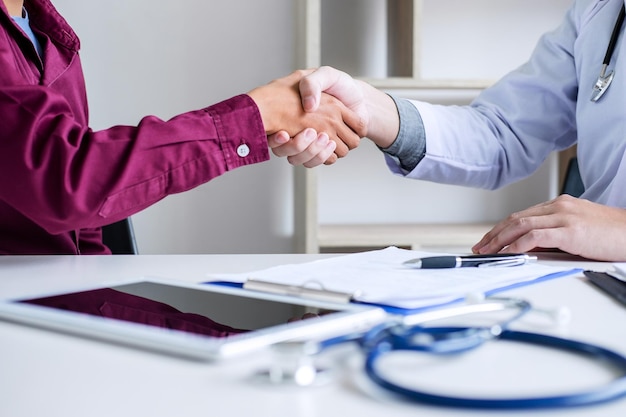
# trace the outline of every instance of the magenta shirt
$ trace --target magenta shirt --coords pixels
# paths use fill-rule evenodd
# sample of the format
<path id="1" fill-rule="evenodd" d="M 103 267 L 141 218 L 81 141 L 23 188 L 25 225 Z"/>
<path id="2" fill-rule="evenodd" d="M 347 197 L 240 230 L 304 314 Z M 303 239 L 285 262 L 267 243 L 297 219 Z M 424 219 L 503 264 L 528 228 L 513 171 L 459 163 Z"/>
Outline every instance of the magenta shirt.
<path id="1" fill-rule="evenodd" d="M 32 43 L 8 14 L 3 2 L 0 2 L 0 177 L 0 254 L 103 254 L 111 252 L 102 244 L 100 227 L 137 213 L 168 195 L 191 189 L 235 168 L 268 160 L 269 154 L 264 127 L 257 107 L 248 95 L 240 95 L 203 109 L 188 112 L 165 121 L 153 116 L 144 117 L 137 126 L 117 126 L 94 132 L 89 127 L 87 99 L 79 55 L 80 43 L 75 33 L 48 0 L 26 0 L 26 6 L 34 32 L 40 40 L 44 53 L 42 63 Z"/>

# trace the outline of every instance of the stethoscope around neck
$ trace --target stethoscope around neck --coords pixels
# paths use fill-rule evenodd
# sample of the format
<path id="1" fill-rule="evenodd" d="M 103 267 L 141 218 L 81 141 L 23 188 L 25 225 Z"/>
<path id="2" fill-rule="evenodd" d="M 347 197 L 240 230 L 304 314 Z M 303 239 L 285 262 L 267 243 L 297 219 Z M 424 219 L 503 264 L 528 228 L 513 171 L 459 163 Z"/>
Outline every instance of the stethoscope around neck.
<path id="1" fill-rule="evenodd" d="M 508 329 L 509 325 L 532 311 L 548 314 L 557 324 L 567 320 L 567 310 L 546 311 L 534 309 L 528 301 L 522 299 L 489 297 L 483 301 L 415 314 L 389 321 L 360 334 L 342 336 L 324 341 L 289 342 L 275 345 L 275 360 L 271 368 L 254 375 L 272 383 L 289 384 L 304 386 L 314 385 L 329 376 L 327 370 L 317 368 L 313 360 L 316 355 L 331 347 L 345 343 L 356 343 L 365 356 L 364 373 L 377 385 L 405 400 L 419 403 L 450 407 L 477 409 L 501 409 L 518 410 L 566 408 L 604 403 L 626 396 L 626 357 L 614 351 L 594 344 L 543 334 Z M 496 340 L 523 343 L 578 355 L 590 359 L 604 367 L 608 365 L 614 370 L 616 377 L 608 383 L 580 391 L 550 396 L 501 398 L 454 396 L 407 387 L 383 372 L 381 359 L 395 352 L 411 352 L 441 355 L 456 355 L 479 347 L 487 342 Z M 446 319 L 475 314 L 507 312 L 509 316 L 489 325 L 442 326 L 432 324 Z"/>
<path id="2" fill-rule="evenodd" d="M 612 83 L 615 73 L 613 69 L 607 74 L 606 72 L 609 65 L 619 37 L 626 13 L 626 7 L 623 3 L 621 9 L 613 29 L 612 33 L 603 61 L 600 74 L 596 82 L 593 87 L 591 98 L 591 102 L 597 102 L 604 94 Z"/>

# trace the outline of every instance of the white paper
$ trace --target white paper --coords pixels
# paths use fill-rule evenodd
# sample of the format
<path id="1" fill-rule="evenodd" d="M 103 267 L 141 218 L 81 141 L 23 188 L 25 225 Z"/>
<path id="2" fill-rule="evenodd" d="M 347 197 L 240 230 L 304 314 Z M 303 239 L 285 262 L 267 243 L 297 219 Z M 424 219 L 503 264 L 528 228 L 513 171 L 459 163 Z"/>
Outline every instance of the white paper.
<path id="1" fill-rule="evenodd" d="M 575 270 L 531 263 L 522 266 L 481 268 L 471 267 L 443 269 L 412 269 L 401 264 L 405 261 L 414 258 L 442 255 L 437 253 L 414 251 L 391 247 L 380 250 L 363 252 L 298 264 L 288 264 L 248 273 L 209 275 L 214 280 L 218 280 L 242 283 L 249 279 L 259 280 L 287 285 L 309 287 L 351 293 L 356 301 L 380 304 L 407 309 L 413 309 L 447 303 L 465 297 L 470 294 L 484 293 L 514 284 L 525 283 L 550 275 Z"/>

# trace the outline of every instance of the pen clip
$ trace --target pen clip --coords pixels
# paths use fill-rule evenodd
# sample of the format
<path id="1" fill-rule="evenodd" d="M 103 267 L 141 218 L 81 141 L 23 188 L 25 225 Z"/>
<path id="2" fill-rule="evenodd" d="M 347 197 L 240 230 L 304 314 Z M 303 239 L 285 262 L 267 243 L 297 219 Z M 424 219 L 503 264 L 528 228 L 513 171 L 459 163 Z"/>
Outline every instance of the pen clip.
<path id="1" fill-rule="evenodd" d="M 518 266 L 526 264 L 528 260 L 525 258 L 515 258 L 511 259 L 505 259 L 494 261 L 482 263 L 478 265 L 479 268 L 502 267 L 507 267 Z"/>
<path id="2" fill-rule="evenodd" d="M 621 270 L 614 267 L 612 267 L 612 269 L 607 270 L 606 273 L 614 278 L 619 280 L 623 282 L 626 282 L 626 274 Z"/>

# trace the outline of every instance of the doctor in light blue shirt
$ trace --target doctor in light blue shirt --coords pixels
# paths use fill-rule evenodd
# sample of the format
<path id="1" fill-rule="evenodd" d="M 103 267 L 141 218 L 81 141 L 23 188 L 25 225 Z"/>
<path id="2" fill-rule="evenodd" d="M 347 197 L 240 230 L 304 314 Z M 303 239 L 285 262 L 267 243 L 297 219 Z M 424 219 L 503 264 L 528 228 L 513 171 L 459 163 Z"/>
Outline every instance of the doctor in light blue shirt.
<path id="1" fill-rule="evenodd" d="M 575 0 L 558 28 L 542 37 L 528 62 L 486 90 L 469 106 L 445 106 L 393 98 L 367 84 L 330 67 L 321 67 L 300 83 L 303 105 L 308 112 L 316 109 L 320 92 L 325 91 L 338 97 L 368 120 L 368 136 L 385 152 L 388 166 L 395 173 L 405 177 L 458 185 L 495 189 L 519 180 L 533 173 L 551 153 L 578 144 L 578 156 L 581 174 L 586 190 L 580 199 L 564 196 L 513 214 L 494 227 L 473 249 L 476 253 L 524 252 L 537 248 L 555 248 L 591 259 L 626 262 L 626 42 L 623 25 L 616 24 L 625 0 Z M 617 40 L 604 76 L 614 70 L 614 79 L 599 99 L 593 101 L 592 96 L 613 31 L 617 27 Z"/>

